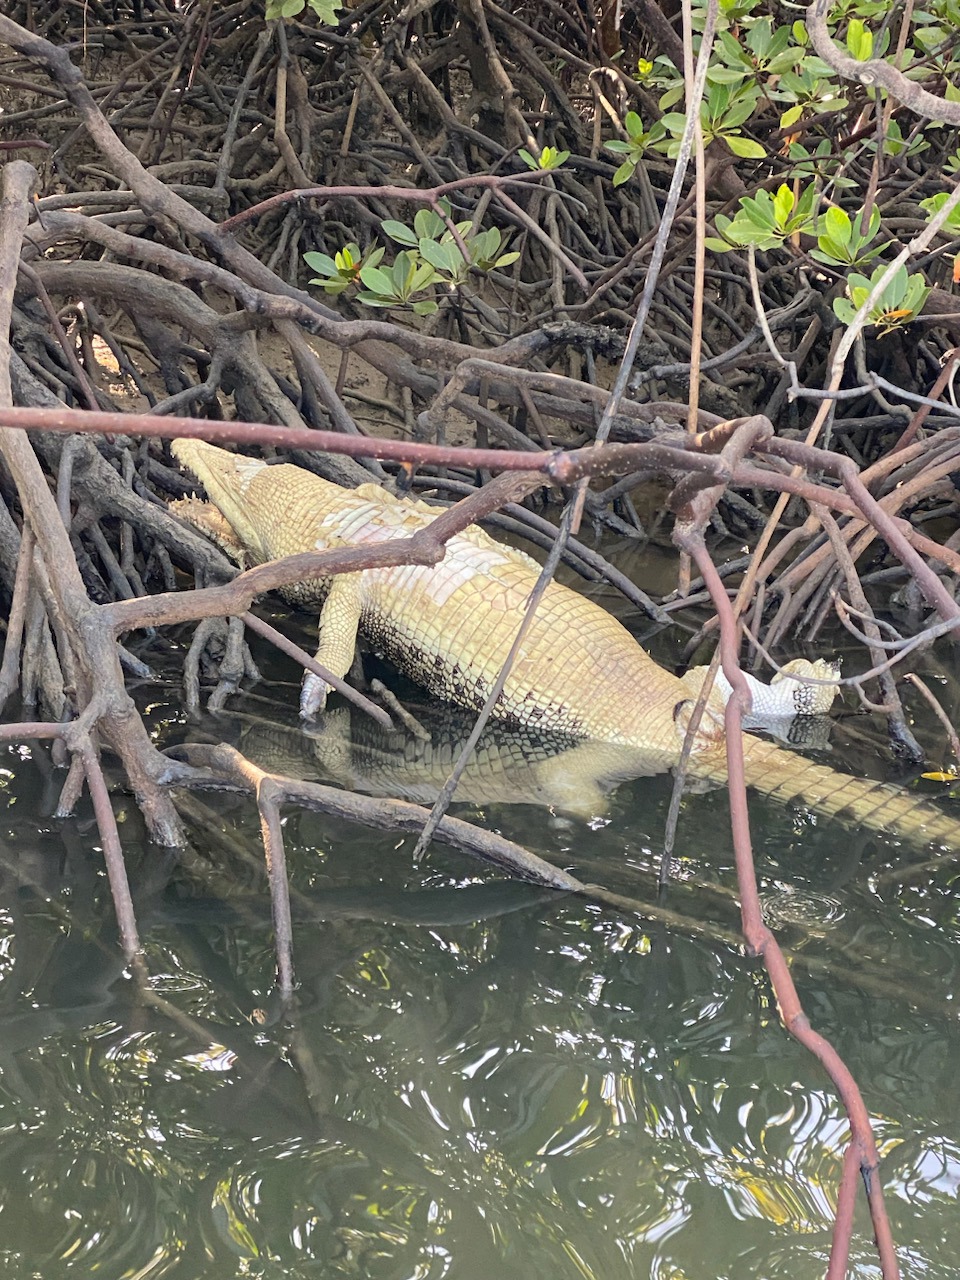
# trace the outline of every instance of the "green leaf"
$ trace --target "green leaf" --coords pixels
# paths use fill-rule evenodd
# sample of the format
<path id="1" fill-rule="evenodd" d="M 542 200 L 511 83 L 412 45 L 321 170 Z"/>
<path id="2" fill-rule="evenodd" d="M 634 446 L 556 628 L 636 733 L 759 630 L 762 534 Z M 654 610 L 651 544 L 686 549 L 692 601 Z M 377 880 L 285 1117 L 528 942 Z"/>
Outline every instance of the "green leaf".
<path id="1" fill-rule="evenodd" d="M 753 24 L 748 33 L 746 42 L 748 47 L 759 61 L 763 59 L 769 50 L 772 34 L 772 22 L 770 18 L 762 18 Z"/>
<path id="2" fill-rule="evenodd" d="M 820 237 L 818 241 L 818 248 L 810 250 L 810 256 L 817 261 L 830 266 L 844 265 L 848 260 L 845 249 L 824 237 Z"/>
<path id="3" fill-rule="evenodd" d="M 636 163 L 631 160 L 627 160 L 618 167 L 613 177 L 613 186 L 618 187 L 630 180 L 634 173 L 636 168 Z"/>
<path id="4" fill-rule="evenodd" d="M 780 118 L 780 128 L 785 129 L 790 127 L 800 119 L 803 113 L 803 105 L 797 104 L 783 113 Z"/>
<path id="5" fill-rule="evenodd" d="M 521 255 L 519 251 L 511 251 L 499 257 L 493 265 L 497 268 L 505 267 L 511 265 L 519 259 Z"/>
<path id="6" fill-rule="evenodd" d="M 372 293 L 385 296 L 394 296 L 394 281 L 385 271 L 376 267 L 362 267 L 359 273 L 360 280 Z"/>
<path id="7" fill-rule="evenodd" d="M 748 120 L 758 105 L 758 97 L 753 94 L 745 94 L 730 104 L 722 118 L 723 128 L 732 129 L 737 128 Z"/>
<path id="8" fill-rule="evenodd" d="M 619 140 L 615 140 L 604 143 L 604 148 L 616 154 L 627 154 L 635 151 L 635 146 L 628 142 Z"/>
<path id="9" fill-rule="evenodd" d="M 717 85 L 727 85 L 740 84 L 749 77 L 750 73 L 746 67 L 736 68 L 713 65 L 708 72 L 708 82 Z"/>
<path id="10" fill-rule="evenodd" d="M 724 141 L 733 153 L 741 158 L 764 159 L 767 155 L 767 149 L 760 144 L 740 135 L 724 135 Z"/>
<path id="11" fill-rule="evenodd" d="M 337 25 L 338 20 L 336 15 L 343 6 L 335 0 L 308 0 L 309 6 L 324 25 Z"/>
<path id="12" fill-rule="evenodd" d="M 707 236 L 704 240 L 705 247 L 718 253 L 732 252 L 733 246 L 724 241 L 714 237 Z"/>
<path id="13" fill-rule="evenodd" d="M 717 34 L 718 51 L 728 62 L 744 64 L 746 60 L 744 50 L 738 41 L 729 30 L 722 30 Z"/>
<path id="14" fill-rule="evenodd" d="M 863 210 L 856 217 L 853 224 L 853 231 L 859 245 L 867 243 L 874 238 L 880 227 L 881 219 L 879 211 L 875 205 L 871 211 L 870 222 L 865 232 L 863 226 Z"/>
<path id="15" fill-rule="evenodd" d="M 391 270 L 393 290 L 399 294 L 413 275 L 418 261 L 418 255 L 405 248 L 397 253 Z"/>
<path id="16" fill-rule="evenodd" d="M 473 263 L 485 262 L 495 257 L 499 251 L 501 240 L 499 229 L 493 227 L 470 238 L 466 241 Z"/>
<path id="17" fill-rule="evenodd" d="M 420 254 L 427 263 L 437 270 L 449 274 L 455 274 L 464 264 L 463 256 L 455 243 L 441 244 L 434 240 L 424 238 L 419 243 Z"/>
<path id="18" fill-rule="evenodd" d="M 381 222 L 381 227 L 385 234 L 398 243 L 412 246 L 416 246 L 418 238 L 409 226 L 395 220 L 388 219 Z"/>
<path id="19" fill-rule="evenodd" d="M 405 290 L 407 296 L 417 292 L 433 282 L 436 278 L 437 274 L 432 264 L 428 262 L 423 262 L 415 265 L 408 275 Z"/>
<path id="20" fill-rule="evenodd" d="M 781 184 L 773 198 L 774 210 L 777 223 L 781 228 L 786 226 L 794 207 L 794 198 L 792 190 L 785 184 Z"/>
<path id="21" fill-rule="evenodd" d="M 773 61 L 789 50 L 791 57 L 794 61 L 800 56 L 800 51 L 795 49 L 789 49 L 791 41 L 791 33 L 788 27 L 780 26 L 774 32 L 766 53 L 766 71 L 770 72 Z"/>
<path id="22" fill-rule="evenodd" d="M 685 90 L 681 81 L 681 83 L 665 92 L 660 98 L 658 102 L 658 106 L 662 113 L 666 111 L 684 98 Z"/>
<path id="23" fill-rule="evenodd" d="M 662 116 L 660 122 L 667 131 L 673 134 L 678 135 L 682 133 L 686 125 L 686 114 L 677 112 L 679 113 L 669 113 Z"/>
<path id="24" fill-rule="evenodd" d="M 530 152 L 525 149 L 520 149 L 518 153 L 519 157 L 528 168 L 535 171 L 539 169 L 539 165 L 536 159 L 532 156 Z"/>
<path id="25" fill-rule="evenodd" d="M 632 137 L 643 133 L 643 125 L 642 120 L 638 113 L 634 111 L 628 111 L 624 118 L 624 126 L 628 135 Z"/>
<path id="26" fill-rule="evenodd" d="M 339 272 L 351 272 L 361 260 L 362 254 L 359 246 L 351 242 L 343 247 L 335 256 L 335 263 Z"/>
<path id="27" fill-rule="evenodd" d="M 425 238 L 435 239 L 444 233 L 446 225 L 444 219 L 429 209 L 420 209 L 415 216 L 414 224 L 417 240 Z"/>
<path id="28" fill-rule="evenodd" d="M 849 23 L 846 38 L 847 47 L 852 57 L 861 61 L 869 60 L 872 56 L 873 50 L 873 36 L 861 19 L 853 18 Z"/>
<path id="29" fill-rule="evenodd" d="M 928 221 L 939 211 L 949 198 L 949 192 L 939 192 L 934 195 L 919 202 L 921 208 L 928 212 Z M 955 231 L 960 230 L 960 206 L 956 206 L 952 211 L 945 222 L 944 227 Z M 960 152 L 957 157 L 960 159 Z"/>
<path id="30" fill-rule="evenodd" d="M 784 51 L 771 58 L 765 69 L 767 76 L 775 76 L 784 74 L 791 70 L 796 64 L 800 55 L 796 49 L 791 48 Z"/>
<path id="31" fill-rule="evenodd" d="M 831 206 L 826 212 L 823 219 L 825 234 L 830 240 L 840 245 L 847 246 L 850 242 L 853 230 L 851 220 L 845 210 L 836 206 Z"/>
<path id="32" fill-rule="evenodd" d="M 324 253 L 311 251 L 303 254 L 304 262 L 313 270 L 326 277 L 337 276 L 339 272 L 336 264 L 330 256 Z M 311 283 L 318 283 L 318 281 L 311 281 Z"/>
<path id="33" fill-rule="evenodd" d="M 753 224 L 771 231 L 775 229 L 777 224 L 773 200 L 767 191 L 760 189 L 755 197 L 742 197 L 740 203 L 742 212 L 736 216 L 738 221 L 748 221 Z"/>
<path id="34" fill-rule="evenodd" d="M 423 299 L 412 304 L 412 310 L 418 315 L 423 316 L 433 314 L 437 312 L 439 308 L 437 303 L 430 299 Z"/>

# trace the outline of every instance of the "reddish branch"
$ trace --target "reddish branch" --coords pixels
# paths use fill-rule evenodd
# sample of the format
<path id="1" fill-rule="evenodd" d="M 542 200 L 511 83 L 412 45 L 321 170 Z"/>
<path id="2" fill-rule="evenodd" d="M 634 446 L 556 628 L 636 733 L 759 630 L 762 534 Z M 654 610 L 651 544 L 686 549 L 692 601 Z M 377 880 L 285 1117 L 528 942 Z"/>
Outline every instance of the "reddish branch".
<path id="1" fill-rule="evenodd" d="M 720 641 L 724 674 L 734 690 L 725 710 L 725 725 L 729 795 L 743 931 L 750 953 L 763 959 L 773 987 L 782 1021 L 791 1034 L 820 1061 L 838 1091 L 850 1122 L 852 1155 L 845 1156 L 844 1173 L 855 1158 L 864 1181 L 884 1280 L 897 1280 L 899 1271 L 879 1176 L 879 1157 L 868 1114 L 855 1079 L 833 1046 L 812 1028 L 803 1009 L 782 950 L 763 920 L 752 852 L 745 778 L 741 719 L 750 708 L 750 695 L 737 659 L 737 626 L 733 608 L 698 529 L 678 530 L 674 539 L 695 561 L 710 592 L 720 623 Z M 852 1222 L 846 1177 L 840 1190 L 844 1212 L 838 1212 L 827 1280 L 841 1280 L 845 1273 Z"/>

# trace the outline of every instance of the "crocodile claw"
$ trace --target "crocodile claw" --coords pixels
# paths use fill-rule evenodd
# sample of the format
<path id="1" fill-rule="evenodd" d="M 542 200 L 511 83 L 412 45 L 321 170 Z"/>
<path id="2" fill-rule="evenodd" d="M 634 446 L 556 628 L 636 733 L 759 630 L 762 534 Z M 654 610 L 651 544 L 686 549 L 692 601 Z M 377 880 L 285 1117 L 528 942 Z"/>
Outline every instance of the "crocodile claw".
<path id="1" fill-rule="evenodd" d="M 318 676 L 312 672 L 306 672 L 304 678 L 301 691 L 299 715 L 302 720 L 313 720 L 324 710 L 330 686 Z"/>

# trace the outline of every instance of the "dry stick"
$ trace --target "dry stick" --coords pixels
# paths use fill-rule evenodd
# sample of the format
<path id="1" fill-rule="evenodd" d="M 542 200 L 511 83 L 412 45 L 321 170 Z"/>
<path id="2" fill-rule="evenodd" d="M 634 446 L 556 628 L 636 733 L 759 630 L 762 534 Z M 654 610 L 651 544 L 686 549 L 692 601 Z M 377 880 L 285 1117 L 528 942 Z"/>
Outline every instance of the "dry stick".
<path id="1" fill-rule="evenodd" d="M 719 458 L 699 452 L 717 433 L 639 444 L 610 445 L 544 455 L 507 451 L 435 446 L 402 441 L 345 438 L 334 433 L 238 422 L 216 423 L 186 418 L 50 409 L 0 407 L 0 425 L 22 429 L 175 436 L 292 448 L 317 449 L 349 455 L 457 466 L 488 467 L 504 472 L 534 471 L 556 485 L 569 485 L 583 477 L 616 474 L 642 467 L 669 473 L 698 474 L 723 482 L 783 491 L 847 514 L 863 515 L 861 506 L 845 494 L 788 474 L 740 463 L 732 475 Z M 191 594 L 194 601 L 244 601 L 238 612 L 247 610 L 254 593 L 272 590 L 305 577 L 398 563 L 430 563 L 436 560 L 396 560 L 396 543 L 383 559 L 372 549 L 305 554 L 251 570 L 224 587 Z M 205 605 L 199 613 L 184 608 L 182 595 L 168 594 L 103 607 L 110 612 L 114 626 L 121 629 L 167 621 L 187 621 L 232 610 Z M 898 545 L 909 545 L 960 573 L 960 555 L 917 532 L 906 521 L 889 519 L 886 527 L 895 530 Z M 811 466 L 833 471 L 837 455 L 813 449 Z M 480 505 L 470 519 L 479 520 L 496 508 L 478 494 Z M 769 453 L 789 448 L 789 441 L 763 446 Z M 745 419 L 723 424 L 726 432 L 735 431 Z M 416 552 L 432 539 L 417 535 Z M 854 481 L 857 474 L 855 464 L 848 462 Z"/>
<path id="2" fill-rule="evenodd" d="M 322 403 L 338 432 L 358 437 L 362 434 L 344 405 L 339 391 L 332 385 L 316 353 L 304 337 L 299 326 L 290 320 L 276 320 L 275 329 L 289 344 L 293 358 L 300 372 L 301 382 L 308 377 L 318 392 Z M 382 481 L 387 475 L 379 462 L 374 459 L 365 459 L 369 471 Z"/>
<path id="3" fill-rule="evenodd" d="M 111 893 L 119 925 L 121 945 L 128 960 L 140 950 L 140 945 L 132 899 L 125 867 L 121 842 L 107 786 L 99 760 L 87 733 L 83 731 L 79 744 L 75 740 L 76 724 L 65 725 L 65 741 L 72 751 L 82 760 L 87 786 L 93 806 L 101 841 Z"/>
<path id="4" fill-rule="evenodd" d="M 659 881 L 662 890 L 669 881 L 672 855 L 674 849 L 682 799 L 690 760 L 696 741 L 696 735 L 712 691 L 720 664 L 720 649 L 716 648 L 695 702 L 692 707 L 675 773 L 671 796 L 664 828 L 664 839 L 660 862 Z"/>
<path id="5" fill-rule="evenodd" d="M 226 192 L 226 184 L 230 169 L 234 145 L 241 114 L 246 104 L 247 97 L 260 64 L 272 41 L 272 32 L 268 23 L 259 34 L 254 51 L 248 62 L 243 79 L 236 93 L 224 137 L 216 174 L 213 186 L 215 191 Z"/>
<path id="6" fill-rule="evenodd" d="M 388 116 L 393 126 L 410 149 L 423 170 L 435 184 L 442 185 L 443 177 L 437 167 L 424 151 L 417 139 L 407 125 L 397 108 L 364 60 L 360 59 L 357 64 L 359 70 L 374 96 Z M 464 252 L 464 261 L 469 262 L 469 254 Z"/>
<path id="7" fill-rule="evenodd" d="M 960 201 L 960 182 L 923 232 L 906 245 L 887 268 L 872 288 L 838 343 L 832 359 L 826 394 L 805 439 L 806 446 L 813 446 L 834 402 L 829 398 L 838 391 L 847 356 L 866 323 L 872 308 L 895 273 L 911 255 L 922 252 L 931 242 Z M 807 13 L 818 27 L 818 34 L 811 33 L 815 47 L 834 66 L 843 73 L 859 79 L 860 70 L 869 64 L 841 56 L 826 31 L 824 16 L 827 0 L 816 0 Z M 776 503 L 755 550 L 735 601 L 735 613 L 739 617 L 751 595 L 762 560 L 787 501 L 785 494 Z M 900 81 L 925 99 L 937 102 L 934 97 L 907 81 L 893 68 L 874 59 L 870 65 L 884 68 Z M 755 271 L 751 278 L 757 315 L 762 314 Z M 824 49 L 828 47 L 839 61 L 832 61 Z M 944 107 L 956 108 L 956 104 L 943 103 Z M 842 67 L 839 62 L 853 65 Z M 936 118 L 943 118 L 928 110 Z"/>
<path id="8" fill-rule="evenodd" d="M 153 834 L 166 843 L 174 843 L 179 829 L 171 802 L 157 787 L 155 776 L 161 758 L 138 717 L 131 715 L 134 706 L 125 688 L 115 642 L 89 598 L 78 569 L 68 535 L 31 444 L 22 433 L 0 427 L 0 447 L 15 482 L 52 587 L 50 595 L 52 622 L 61 614 L 64 639 L 60 652 L 65 667 L 75 666 L 81 674 L 76 696 L 82 700 L 94 690 L 104 698 L 102 726 L 109 741 L 119 752 Z M 35 169 L 17 160 L 3 168 L 3 198 L 0 222 L 0 411 L 11 404 L 9 325 L 20 246 L 29 211 L 29 195 L 36 181 Z"/>
<path id="9" fill-rule="evenodd" d="M 684 74 L 687 111 L 693 120 L 695 203 L 694 293 L 691 321 L 688 431 L 693 432 L 698 429 L 697 413 L 700 393 L 700 365 L 702 350 L 705 259 L 706 191 L 704 147 L 699 102 L 695 100 L 693 81 L 693 61 L 691 0 L 683 0 L 682 8 L 684 53 Z"/>
<path id="10" fill-rule="evenodd" d="M 954 758 L 960 766 L 960 740 L 957 733 L 939 701 L 921 678 L 911 671 L 904 676 L 920 691 L 931 707 L 946 731 Z"/>
<path id="11" fill-rule="evenodd" d="M 44 285 L 37 273 L 28 263 L 21 261 L 18 268 L 30 283 L 41 303 L 63 352 L 65 358 L 79 385 L 83 397 L 89 409 L 99 409 L 99 403 L 86 371 L 80 363 L 73 346 L 70 342 Z"/>
<path id="12" fill-rule="evenodd" d="M 739 588 L 734 606 L 735 615 L 739 618 L 753 594 L 755 583 L 762 567 L 767 576 L 779 558 L 776 549 L 766 561 L 767 550 L 789 500 L 788 493 L 782 493 L 775 503 L 762 532 L 752 552 L 750 563 Z M 764 333 L 768 347 L 782 365 L 787 363 L 774 342 L 763 307 L 756 267 L 755 251 L 751 246 L 748 256 L 748 271 L 755 311 Z M 830 401 L 823 401 L 806 436 L 806 443 L 813 445 L 830 410 Z M 802 472 L 796 467 L 792 474 L 798 478 Z M 791 531 L 786 537 L 792 538 L 797 531 Z"/>
<path id="13" fill-rule="evenodd" d="M 275 87 L 274 132 L 274 142 L 282 157 L 291 181 L 296 188 L 310 188 L 313 184 L 310 178 L 305 172 L 289 138 L 286 127 L 286 104 L 289 55 L 284 22 L 276 23 L 275 32 L 280 49 L 280 57 L 277 65 Z"/>
<path id="14" fill-rule="evenodd" d="M 885 511 L 896 512 L 909 502 L 919 499 L 930 486 L 955 471 L 960 460 L 950 455 L 957 445 L 952 444 L 945 457 L 938 460 L 931 459 L 926 468 L 912 478 L 903 480 L 878 500 Z M 810 592 L 830 571 L 829 559 L 832 549 L 826 543 L 796 562 L 779 577 L 780 589 L 792 590 L 794 583 L 810 584 L 811 574 L 816 574 L 816 580 L 807 588 Z M 877 535 L 876 530 L 868 523 L 859 518 L 849 522 L 842 532 L 844 541 L 852 544 L 850 553 L 854 560 L 862 556 Z M 896 469 L 896 462 L 889 457 L 883 460 L 889 465 L 883 469 L 878 463 L 862 473 L 861 480 L 865 487 L 874 487 L 889 473 Z M 771 634 L 779 624 L 775 622 L 768 633 L 768 643 L 772 643 Z M 922 451 L 926 446 L 914 446 Z"/>
<path id="15" fill-rule="evenodd" d="M 819 505 L 813 510 L 829 538 L 838 565 L 843 573 L 851 602 L 864 619 L 864 630 L 869 638 L 868 646 L 871 662 L 875 665 L 883 662 L 883 655 L 876 643 L 880 638 L 880 629 L 869 605 L 848 547 L 833 516 Z M 887 707 L 889 729 L 896 738 L 904 752 L 914 761 L 923 760 L 924 753 L 906 723 L 906 719 L 893 677 L 887 670 L 879 677 L 881 690 Z"/>
<path id="16" fill-rule="evenodd" d="M 344 680 L 336 676 L 301 648 L 268 623 L 248 611 L 239 616 L 248 628 L 267 640 L 282 652 L 322 679 L 326 684 L 335 689 L 382 727 L 389 729 L 395 728 L 390 716 L 382 709 Z"/>
<path id="17" fill-rule="evenodd" d="M 85 775 L 101 839 L 110 888 L 117 916 L 123 950 L 129 959 L 139 951 L 140 945 L 119 835 L 105 779 L 85 725 L 78 721 L 65 724 L 50 722 L 22 722 L 0 726 L 0 742 L 35 739 L 67 741 L 75 762 L 80 762 Z"/>
<path id="18" fill-rule="evenodd" d="M 574 521 L 578 513 L 575 499 L 565 508 L 562 521 L 556 539 L 534 587 L 512 645 L 458 758 L 432 808 L 427 822 L 418 838 L 413 854 L 415 863 L 422 858 L 452 799 L 457 786 L 491 714 L 503 691 L 505 684 L 543 595 L 552 579 L 561 558 Z"/>
<path id="19" fill-rule="evenodd" d="M 782 1021 L 789 1032 L 821 1062 L 837 1089 L 851 1124 L 852 1139 L 867 1194 L 884 1280 L 896 1280 L 900 1276 L 878 1174 L 879 1157 L 865 1105 L 855 1080 L 834 1047 L 811 1027 L 801 1005 L 785 957 L 772 933 L 763 921 L 752 853 L 745 779 L 741 718 L 744 707 L 749 708 L 751 698 L 737 660 L 737 619 L 699 531 L 680 531 L 674 536 L 686 545 L 707 585 L 720 620 L 720 641 L 724 673 L 733 688 L 725 713 L 728 784 L 744 936 L 750 953 L 762 959 L 772 983 Z M 848 1213 L 835 1221 L 829 1280 L 841 1280 L 845 1272 L 833 1268 L 834 1255 L 840 1263 L 847 1255 L 851 1225 Z"/>
<path id="20" fill-rule="evenodd" d="M 360 458 L 369 457 L 410 463 L 508 471 L 538 471 L 556 483 L 566 486 L 585 476 L 615 473 L 645 467 L 714 473 L 717 460 L 702 455 L 687 441 L 676 438 L 666 445 L 658 441 L 608 445 L 601 451 L 592 448 L 548 453 L 433 445 L 411 441 L 345 436 L 335 432 L 259 423 L 201 420 L 184 416 L 116 413 L 73 410 L 61 408 L 0 407 L 0 425 L 23 430 L 44 429 L 65 433 L 108 434 L 132 434 L 164 438 L 184 437 L 201 439 L 214 443 L 232 443 L 329 452 Z M 781 482 L 773 474 L 774 488 Z"/>
<path id="21" fill-rule="evenodd" d="M 619 404 L 624 395 L 652 301 L 657 277 L 682 189 L 682 183 L 691 152 L 696 121 L 699 117 L 699 105 L 704 89 L 717 9 L 717 0 L 708 0 L 708 8 L 688 117 L 675 167 L 663 223 L 656 242 L 641 302 L 634 320 L 615 383 L 596 433 L 595 446 L 603 445 L 607 439 Z M 414 849 L 414 859 L 422 857 L 440 819 L 451 801 L 456 786 L 504 686 L 513 662 L 532 619 L 535 609 L 555 571 L 570 535 L 577 531 L 586 493 L 587 482 L 585 477 L 580 480 L 573 500 L 566 510 L 553 548 L 531 594 L 530 601 L 511 649 L 452 772 L 433 807 L 430 818 Z"/>
<path id="22" fill-rule="evenodd" d="M 262 837 L 269 883 L 275 933 L 275 942 L 278 964 L 278 985 L 282 997 L 287 998 L 292 994 L 294 982 L 292 951 L 293 940 L 289 890 L 280 808 L 285 792 L 283 781 L 272 776 L 231 748 L 224 746 L 219 749 L 230 762 L 232 769 L 252 788 L 260 817 Z"/>
<path id="23" fill-rule="evenodd" d="M 874 89 L 878 86 L 919 115 L 930 119 L 960 126 L 960 103 L 946 100 L 923 89 L 884 59 L 874 58 L 861 61 L 841 52 L 831 37 L 826 24 L 826 15 L 831 7 L 831 0 L 815 0 L 805 11 L 805 22 L 817 54 L 842 76 Z M 885 288 L 888 277 L 882 282 Z"/>
<path id="24" fill-rule="evenodd" d="M 942 370 L 930 391 L 928 399 L 933 402 L 939 399 L 947 385 L 951 380 L 960 362 L 960 348 L 954 347 L 946 352 L 942 358 Z M 889 453 L 895 454 L 906 448 L 912 443 L 931 410 L 932 404 L 924 403 L 919 405 L 911 421 L 896 442 Z"/>
<path id="25" fill-rule="evenodd" d="M 663 218 L 654 244 L 642 294 L 613 387 L 603 413 L 596 437 L 597 445 L 607 440 L 620 403 L 625 393 L 656 289 L 670 234 L 682 193 L 683 182 L 693 146 L 695 128 L 699 115 L 713 40 L 718 4 L 718 0 L 708 0 L 704 25 L 690 100 L 687 105 L 687 117 L 663 213 Z"/>
<path id="26" fill-rule="evenodd" d="M 845 1148 L 835 1214 L 835 1226 L 828 1265 L 827 1280 L 843 1280 L 847 1275 L 850 1243 L 852 1239 L 856 1199 L 857 1177 L 860 1168 L 859 1151 L 856 1143 L 852 1138 Z"/>
<path id="27" fill-rule="evenodd" d="M 838 478 L 849 496 L 869 523 L 887 543 L 891 550 L 915 578 L 925 598 L 944 620 L 960 620 L 960 609 L 939 578 L 905 537 L 898 521 L 894 519 L 864 486 L 857 467 L 851 460 L 821 449 L 814 448 L 795 442 L 768 439 L 763 446 L 765 451 L 796 463 L 806 469 L 820 469 Z"/>
<path id="28" fill-rule="evenodd" d="M 692 19 L 690 0 L 684 0 L 682 7 L 683 29 L 684 76 L 687 107 L 687 129 L 691 124 L 695 157 L 695 231 L 694 292 L 690 353 L 689 404 L 686 429 L 693 434 L 699 427 L 698 417 L 704 293 L 706 196 L 704 147 L 700 111 L 703 82 L 698 94 L 693 74 Z M 664 840 L 660 866 L 660 887 L 667 883 L 689 763 L 698 730 L 712 690 L 719 664 L 715 654 L 690 714 L 676 771 L 664 830 Z M 681 553 L 678 590 L 682 596 L 688 593 L 690 584 L 689 557 Z M 706 25 L 711 28 L 716 18 L 712 9 Z M 705 34 L 704 39 L 712 39 L 712 28 L 709 37 Z"/>
<path id="29" fill-rule="evenodd" d="M 538 222 L 534 219 L 504 191 L 498 187 L 494 189 L 494 195 L 498 202 L 532 235 L 544 245 L 550 255 L 559 261 L 581 289 L 584 294 L 589 294 L 590 288 L 586 277 L 560 245 L 549 235 L 545 232 Z"/>
<path id="30" fill-rule="evenodd" d="M 22 531 L 12 599 L 7 625 L 2 664 L 0 668 L 0 714 L 19 682 L 20 660 L 26 610 L 33 562 L 34 539 L 30 523 L 25 523 Z"/>
<path id="31" fill-rule="evenodd" d="M 379 829 L 398 830 L 417 835 L 422 831 L 427 814 L 423 807 L 406 801 L 368 797 L 321 784 L 267 774 L 277 785 L 277 803 L 291 801 Z M 436 838 L 472 854 L 520 879 L 559 890 L 595 897 L 581 881 L 494 832 L 485 831 L 464 821 L 446 816 L 439 823 Z M 245 787 L 250 783 L 238 765 L 244 758 L 232 747 L 222 745 L 215 748 L 191 748 L 191 759 L 207 762 L 220 772 L 239 778 Z"/>
<path id="32" fill-rule="evenodd" d="M 546 172 L 538 170 L 522 174 L 508 175 L 477 174 L 443 183 L 431 188 L 418 188 L 389 185 L 378 186 L 358 185 L 320 186 L 279 193 L 221 222 L 218 229 L 223 234 L 231 234 L 239 227 L 252 220 L 295 201 L 305 199 L 338 200 L 348 198 L 366 199 L 401 200 L 435 207 L 440 198 L 455 192 L 477 187 L 499 190 L 507 186 L 527 186 L 544 177 Z M 4 26 L 0 23 L 0 35 Z"/>
<path id="33" fill-rule="evenodd" d="M 619 912 L 627 912 L 662 923 L 689 936 L 711 940 L 737 953 L 743 952 L 742 934 L 703 919 L 702 914 L 687 915 L 659 904 L 612 892 L 597 884 L 584 884 L 513 842 L 461 820 L 445 818 L 435 838 L 447 845 L 490 864 L 519 880 L 574 894 Z M 283 800 L 378 829 L 419 833 L 428 815 L 425 809 L 411 802 L 362 796 L 319 783 L 312 783 L 270 774 L 283 789 Z M 787 951 L 788 964 L 824 979 L 832 976 L 884 999 L 915 1004 L 939 1017 L 952 1017 L 956 1011 L 912 988 L 907 989 L 868 970 L 847 967 L 804 951 Z M 198 766 L 208 767 L 205 775 L 197 768 L 187 777 L 173 779 L 177 785 L 222 787 L 221 777 L 246 792 L 252 787 L 235 766 L 236 749 L 223 744 L 218 747 L 190 744 L 178 749 Z M 309 909 L 309 901 L 291 887 L 290 898 L 302 910 Z M 716 886 L 706 886 L 725 910 L 732 895 L 719 893 Z M 210 868 L 204 868 L 204 876 L 216 875 Z"/>

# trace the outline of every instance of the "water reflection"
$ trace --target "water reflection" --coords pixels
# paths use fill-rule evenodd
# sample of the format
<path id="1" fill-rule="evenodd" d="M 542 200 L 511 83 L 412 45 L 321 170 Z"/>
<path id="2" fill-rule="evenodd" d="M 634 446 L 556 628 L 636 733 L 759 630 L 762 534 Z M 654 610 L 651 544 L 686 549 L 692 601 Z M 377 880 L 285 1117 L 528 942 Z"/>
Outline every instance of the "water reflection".
<path id="1" fill-rule="evenodd" d="M 410 844 L 313 815 L 289 814 L 286 826 L 295 896 L 298 1012 L 291 1022 L 272 1005 L 272 935 L 261 875 L 242 855 L 256 850 L 256 826 L 243 799 L 208 797 L 194 857 L 177 864 L 137 840 L 134 812 L 123 825 L 155 999 L 146 1001 L 120 963 L 93 826 L 43 819 L 42 778 L 17 761 L 0 839 L 0 1245 L 5 1275 L 244 1276 L 431 1278 L 800 1277 L 823 1275 L 846 1123 L 817 1065 L 783 1036 L 765 979 L 731 945 L 502 881 L 441 849 L 421 868 L 410 865 Z M 784 816 L 759 806 L 758 860 L 768 888 L 836 897 L 843 912 L 787 921 L 785 939 L 829 966 L 798 971 L 807 1008 L 857 1072 L 878 1125 L 895 1228 L 911 1278 L 956 1275 L 960 1110 L 955 1084 L 957 919 L 951 877 L 879 895 L 874 886 L 903 855 L 874 842 L 848 867 L 829 824 L 798 833 Z M 622 892 L 648 885 L 668 786 L 663 782 L 618 793 L 605 827 L 570 819 L 552 828 L 541 812 L 472 801 L 468 808 L 534 849 Z M 678 852 L 689 875 L 669 901 L 692 922 L 731 921 L 734 904 L 702 887 L 725 877 L 730 855 L 712 794 L 688 799 Z M 860 1219 L 854 1274 L 873 1278 L 876 1264 Z M 882 997 L 856 981 L 860 971 L 883 975 L 893 993 Z"/>

